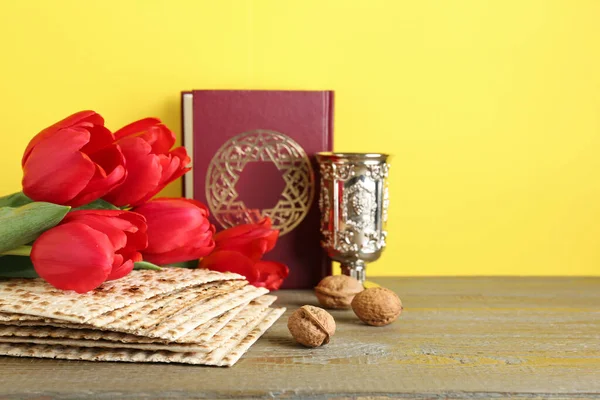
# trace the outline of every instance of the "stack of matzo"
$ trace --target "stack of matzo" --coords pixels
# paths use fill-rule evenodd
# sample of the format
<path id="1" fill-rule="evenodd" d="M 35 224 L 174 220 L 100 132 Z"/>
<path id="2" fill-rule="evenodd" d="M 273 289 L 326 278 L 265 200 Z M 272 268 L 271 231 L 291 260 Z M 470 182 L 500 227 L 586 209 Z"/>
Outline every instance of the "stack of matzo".
<path id="1" fill-rule="evenodd" d="M 125 278 L 105 283 L 95 291 L 83 294 L 55 289 L 40 279 L 13 279 L 0 281 L 0 355 L 98 361 L 153 362 L 172 362 L 203 365 L 232 366 L 243 354 L 281 315 L 286 309 L 269 307 L 276 298 L 267 294 L 267 290 L 249 285 L 241 275 L 203 270 L 166 268 L 161 271 L 134 271 Z"/>

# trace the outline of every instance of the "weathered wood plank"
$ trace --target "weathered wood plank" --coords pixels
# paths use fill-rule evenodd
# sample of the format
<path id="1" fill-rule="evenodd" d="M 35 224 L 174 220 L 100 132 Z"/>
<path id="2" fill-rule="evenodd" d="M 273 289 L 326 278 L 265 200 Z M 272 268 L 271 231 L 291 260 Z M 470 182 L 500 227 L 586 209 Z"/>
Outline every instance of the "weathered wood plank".
<path id="1" fill-rule="evenodd" d="M 245 397 L 359 398 L 505 398 L 600 399 L 600 278 L 396 278 L 376 280 L 381 284 L 395 290 L 403 300 L 406 311 L 397 323 L 381 328 L 368 327 L 359 322 L 350 311 L 333 311 L 339 329 L 330 344 L 320 349 L 305 349 L 296 345 L 286 330 L 287 315 L 302 304 L 317 304 L 310 292 L 287 291 L 279 293 L 279 304 L 288 306 L 288 312 L 249 352 L 235 367 L 228 369 L 151 364 L 90 363 L 32 359 L 0 358 L 0 398 L 39 398 L 45 396 L 60 398 L 237 398 Z"/>

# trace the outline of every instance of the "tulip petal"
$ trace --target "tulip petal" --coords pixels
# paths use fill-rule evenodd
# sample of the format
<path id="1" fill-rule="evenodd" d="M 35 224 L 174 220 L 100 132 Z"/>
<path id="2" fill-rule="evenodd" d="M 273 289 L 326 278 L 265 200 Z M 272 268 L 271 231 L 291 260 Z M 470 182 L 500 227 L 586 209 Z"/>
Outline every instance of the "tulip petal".
<path id="1" fill-rule="evenodd" d="M 90 139 L 88 143 L 80 150 L 89 155 L 91 155 L 96 152 L 110 146 L 114 146 L 114 142 L 115 140 L 113 135 L 108 128 L 101 125 L 96 125 L 90 124 L 90 126 L 86 127 L 86 130 L 90 132 Z M 94 159 L 93 155 L 91 158 Z"/>
<path id="2" fill-rule="evenodd" d="M 115 253 L 114 256 L 111 273 L 117 268 L 118 268 L 123 264 L 124 260 L 124 258 L 122 254 Z M 110 278 L 110 273 L 109 276 Z"/>
<path id="3" fill-rule="evenodd" d="M 122 139 L 127 136 L 136 135 L 147 130 L 152 126 L 157 124 L 161 124 L 160 119 L 154 118 L 145 118 L 131 123 L 121 128 L 114 133 L 116 140 Z"/>
<path id="4" fill-rule="evenodd" d="M 176 169 L 174 173 L 170 174 L 167 178 L 164 174 L 161 174 L 161 180 L 158 186 L 152 191 L 148 193 L 142 198 L 135 203 L 137 204 L 141 204 L 148 201 L 163 189 L 168 184 L 179 178 L 189 171 L 192 169 L 190 168 L 183 168 L 183 165 L 182 165 Z"/>
<path id="5" fill-rule="evenodd" d="M 130 225 L 128 222 L 117 217 L 112 217 L 102 216 L 85 213 L 84 215 L 80 214 L 76 217 L 76 221 L 84 224 L 96 230 L 105 234 L 111 242 L 112 245 L 115 251 L 124 248 L 127 243 L 127 237 L 121 226 L 122 224 Z M 86 211 L 85 209 L 80 211 Z"/>
<path id="6" fill-rule="evenodd" d="M 186 166 L 191 162 L 184 147 L 180 147 L 170 152 L 170 148 L 175 144 L 175 134 L 156 118 L 146 118 L 132 123 L 115 132 L 114 136 L 121 147 L 127 163 L 128 178 L 122 186 L 110 193 L 104 199 L 118 206 L 135 206 L 145 203 L 159 192 L 168 184 L 183 175 L 191 169 Z"/>
<path id="7" fill-rule="evenodd" d="M 158 265 L 164 265 L 198 259 L 208 255 L 215 249 L 215 244 L 212 238 L 212 233 L 211 229 L 199 234 L 191 232 L 186 242 L 174 242 L 168 246 L 164 246 L 169 249 L 158 252 L 153 252 L 146 249 L 142 251 L 144 258 Z"/>
<path id="8" fill-rule="evenodd" d="M 179 158 L 181 160 L 180 165 L 184 166 L 188 165 L 191 161 L 191 159 L 187 153 L 187 151 L 185 147 L 181 146 L 174 149 L 170 152 L 170 155 L 175 158 Z"/>
<path id="9" fill-rule="evenodd" d="M 171 148 L 175 143 L 176 138 L 173 132 L 167 127 L 161 123 L 147 129 L 147 131 L 140 134 L 140 137 L 144 138 L 152 147 L 153 153 L 158 154 L 167 154 Z"/>
<path id="10" fill-rule="evenodd" d="M 73 222 L 79 219 L 88 215 L 96 216 L 109 217 L 122 217 L 131 212 L 124 210 L 98 209 L 84 209 L 82 210 L 71 211 L 63 220 L 63 222 Z M 121 228 L 131 227 L 131 223 L 127 221 L 121 221 L 115 220 L 115 224 Z"/>
<path id="11" fill-rule="evenodd" d="M 206 246 L 196 247 L 187 246 L 173 249 L 174 250 L 161 253 L 150 253 L 146 251 L 143 252 L 143 259 L 151 262 L 157 265 L 167 265 L 175 263 L 196 260 L 210 254 L 214 248 L 214 242 L 210 241 Z"/>
<path id="12" fill-rule="evenodd" d="M 133 209 L 133 211 L 141 214 L 146 217 L 148 228 L 148 236 L 149 240 L 147 249 L 143 253 L 161 253 L 180 248 L 193 246 L 194 244 L 199 245 L 200 236 L 210 231 L 210 226 L 205 209 L 197 206 L 198 202 L 174 198 L 176 199 L 165 199 L 155 200 Z"/>
<path id="13" fill-rule="evenodd" d="M 264 287 L 270 290 L 277 290 L 281 285 L 289 273 L 289 268 L 285 265 L 281 263 L 270 261 L 260 261 L 255 265 L 259 272 L 259 277 L 257 281 L 251 284 L 258 286 Z"/>
<path id="14" fill-rule="evenodd" d="M 255 233 L 260 227 L 263 230 L 271 230 L 271 220 L 269 217 L 265 217 L 264 219 L 257 223 L 249 224 L 240 224 L 222 231 L 218 233 L 215 237 L 216 241 L 237 237 L 249 234 L 256 236 L 262 236 L 262 234 Z"/>
<path id="15" fill-rule="evenodd" d="M 243 242 L 239 241 L 236 242 L 232 241 L 228 241 L 223 243 L 216 242 L 218 250 L 226 250 L 239 252 L 243 254 L 251 259 L 256 262 L 261 259 L 266 252 L 266 242 L 259 239 L 257 240 Z"/>
<path id="16" fill-rule="evenodd" d="M 83 124 L 92 125 L 104 125 L 104 118 L 99 114 L 94 111 L 90 110 L 86 110 L 75 113 L 68 117 L 56 123 L 49 128 L 55 127 L 53 128 L 61 129 L 67 127 L 79 125 Z"/>
<path id="17" fill-rule="evenodd" d="M 134 254 L 127 254 L 127 258 L 131 258 L 134 262 L 143 260 L 141 254 L 138 252 L 147 248 L 148 244 L 147 226 L 145 217 L 137 213 L 129 211 L 121 216 L 121 218 L 126 219 L 134 225 L 136 229 L 124 229 L 127 239 L 127 249 L 135 250 Z"/>
<path id="18" fill-rule="evenodd" d="M 63 129 L 39 143 L 32 150 L 23 167 L 24 174 L 22 183 L 24 193 L 29 197 L 37 201 L 46 201 L 60 204 L 71 205 L 70 201 L 85 188 L 94 175 L 96 168 L 94 162 L 86 155 L 78 151 L 89 141 L 89 133 L 81 132 L 71 129 Z"/>
<path id="19" fill-rule="evenodd" d="M 227 239 L 242 236 L 255 229 L 255 224 L 240 224 L 233 227 L 228 228 L 219 232 L 215 234 L 215 241 L 219 242 L 227 240 Z"/>
<path id="20" fill-rule="evenodd" d="M 256 281 L 259 277 L 259 272 L 255 265 L 256 263 L 247 257 L 240 253 L 232 251 L 215 251 L 201 260 L 199 267 L 221 272 L 230 272 L 237 273 L 246 277 L 246 279 L 250 282 Z"/>
<path id="21" fill-rule="evenodd" d="M 201 240 L 208 233 L 212 240 L 210 233 L 210 223 L 207 218 L 194 209 L 180 210 L 165 210 L 148 218 L 148 229 L 149 241 L 147 249 L 148 252 L 159 253 L 170 251 L 179 248 L 193 245 Z"/>
<path id="22" fill-rule="evenodd" d="M 272 250 L 276 244 L 280 231 L 271 229 L 271 222 L 270 218 L 266 217 L 256 224 L 242 224 L 222 231 L 214 235 L 217 250 L 227 250 L 241 252 L 256 262 L 260 260 L 264 254 Z"/>
<path id="23" fill-rule="evenodd" d="M 147 227 L 148 245 L 146 249 L 141 251 L 144 259 L 160 265 L 200 258 L 210 253 L 216 247 L 213 239 L 214 227 L 208 219 L 208 211 L 206 206 L 195 200 L 179 198 L 160 198 L 136 207 L 131 211 L 143 215 L 146 219 Z"/>
<path id="24" fill-rule="evenodd" d="M 271 251 L 275 246 L 279 236 L 279 230 L 271 230 L 269 234 L 265 237 L 266 243 L 267 243 L 266 250 L 267 253 Z"/>
<path id="25" fill-rule="evenodd" d="M 102 149 L 90 154 L 90 158 L 97 164 L 101 167 L 104 172 L 103 176 L 105 177 L 110 176 L 111 172 L 115 170 L 116 168 L 121 167 L 125 164 L 125 158 L 121 151 L 120 146 L 112 144 L 107 146 Z"/>
<path id="26" fill-rule="evenodd" d="M 76 221 L 79 217 L 87 215 L 94 215 L 110 217 L 118 217 L 129 212 L 124 210 L 106 209 L 84 209 L 82 210 L 71 211 L 63 220 L 63 222 L 71 222 Z"/>
<path id="27" fill-rule="evenodd" d="M 171 155 L 159 155 L 160 160 L 162 169 L 161 178 L 161 183 L 169 181 L 170 177 L 176 173 L 180 166 L 181 160 L 178 158 L 169 156 Z"/>
<path id="28" fill-rule="evenodd" d="M 161 176 L 161 171 L 160 162 L 157 156 L 151 153 L 151 149 L 150 145 L 140 138 L 134 137 L 126 137 L 118 142 L 126 162 L 127 170 L 127 176 L 122 184 L 103 197 L 103 199 L 117 206 L 124 206 L 136 203 L 149 192 L 154 190 L 159 184 Z"/>
<path id="29" fill-rule="evenodd" d="M 130 260 L 134 262 L 141 261 L 142 257 L 139 251 L 143 249 L 147 246 L 147 239 L 145 218 L 141 215 L 130 211 L 118 210 L 95 210 L 80 210 L 69 213 L 62 222 L 69 223 L 76 222 L 83 223 L 97 230 L 105 233 L 111 241 L 116 252 L 113 264 L 113 270 L 116 268 L 124 272 L 128 267 L 122 270 L 121 265 Z M 110 276 L 118 276 L 121 272 L 111 273 Z"/>
<path id="30" fill-rule="evenodd" d="M 134 266 L 134 261 L 130 259 L 123 263 L 113 268 L 108 276 L 106 280 L 114 280 L 119 279 L 127 275 L 133 270 Z"/>
<path id="31" fill-rule="evenodd" d="M 264 254 L 273 249 L 278 239 L 279 231 L 275 230 L 265 229 L 259 224 L 245 224 L 242 229 L 235 229 L 242 225 L 227 229 L 215 235 L 215 241 L 218 249 L 239 251 L 256 261 L 260 260 Z M 237 230 L 238 235 L 235 234 Z"/>
<path id="32" fill-rule="evenodd" d="M 270 217 L 264 217 L 260 222 L 259 220 L 258 225 L 264 228 L 268 229 L 272 229 L 272 221 Z"/>
<path id="33" fill-rule="evenodd" d="M 122 213 L 120 217 L 128 221 L 138 229 L 133 230 L 131 229 L 123 229 L 128 232 L 145 234 L 147 231 L 147 226 L 146 219 L 143 215 L 130 211 L 126 211 L 128 212 Z"/>
<path id="34" fill-rule="evenodd" d="M 80 123 L 85 123 L 93 125 L 104 125 L 104 120 L 100 115 L 93 111 L 87 110 L 89 111 L 81 111 L 65 118 L 39 132 L 29 143 L 24 153 L 22 160 L 22 166 L 24 166 L 31 152 L 36 145 L 50 136 L 60 129 L 66 128 L 77 125 Z"/>
<path id="35" fill-rule="evenodd" d="M 144 209 L 150 207 L 159 209 L 164 206 L 159 203 L 171 203 L 170 206 L 173 207 L 178 207 L 185 208 L 190 206 L 188 205 L 192 205 L 203 210 L 205 213 L 205 215 L 208 215 L 209 211 L 207 206 L 198 200 L 186 198 L 176 197 L 160 197 L 153 200 L 143 205 Z"/>
<path id="36" fill-rule="evenodd" d="M 77 222 L 72 222 L 52 228 L 41 235 L 33 244 L 31 255 L 31 259 L 38 275 L 57 288 L 65 290 L 74 290 L 79 293 L 84 293 L 94 289 L 104 282 L 112 269 L 114 251 L 108 237 L 104 234 L 84 224 Z"/>
<path id="37" fill-rule="evenodd" d="M 94 175 L 84 190 L 70 202 L 75 206 L 84 205 L 105 195 L 122 184 L 126 180 L 127 172 L 124 166 L 125 162 L 123 156 L 116 146 L 111 146 L 93 154 L 97 159 L 95 166 L 96 170 Z"/>

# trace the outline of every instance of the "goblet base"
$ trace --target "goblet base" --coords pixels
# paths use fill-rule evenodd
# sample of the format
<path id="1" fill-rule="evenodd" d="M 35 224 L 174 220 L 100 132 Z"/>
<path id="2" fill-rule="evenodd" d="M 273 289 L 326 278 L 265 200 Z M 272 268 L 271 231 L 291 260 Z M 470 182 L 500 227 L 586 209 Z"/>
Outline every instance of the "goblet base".
<path id="1" fill-rule="evenodd" d="M 342 274 L 352 277 L 358 280 L 359 282 L 364 283 L 366 279 L 366 265 L 364 261 L 359 260 L 351 262 L 345 262 L 341 264 L 341 268 Z"/>

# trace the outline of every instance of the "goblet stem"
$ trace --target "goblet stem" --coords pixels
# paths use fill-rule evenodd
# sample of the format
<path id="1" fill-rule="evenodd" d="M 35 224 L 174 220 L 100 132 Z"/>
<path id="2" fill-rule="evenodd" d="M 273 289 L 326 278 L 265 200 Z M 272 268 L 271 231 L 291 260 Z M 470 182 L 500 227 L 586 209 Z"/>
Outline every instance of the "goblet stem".
<path id="1" fill-rule="evenodd" d="M 366 276 L 366 265 L 364 261 L 360 260 L 350 262 L 342 263 L 341 266 L 341 270 L 343 274 L 354 278 L 358 280 L 359 282 L 364 283 Z"/>

